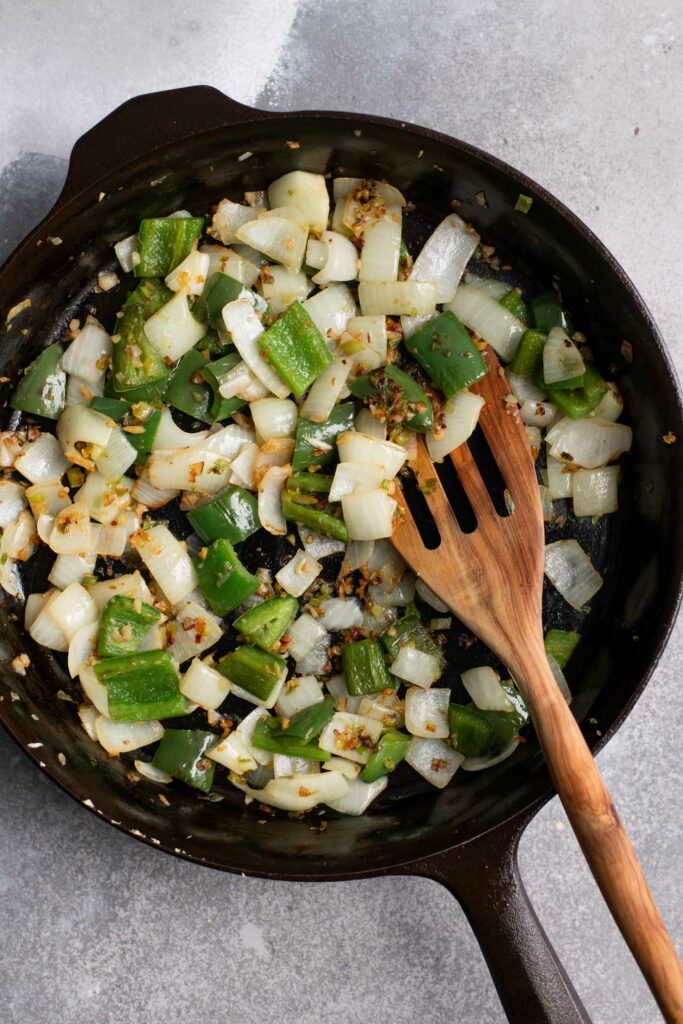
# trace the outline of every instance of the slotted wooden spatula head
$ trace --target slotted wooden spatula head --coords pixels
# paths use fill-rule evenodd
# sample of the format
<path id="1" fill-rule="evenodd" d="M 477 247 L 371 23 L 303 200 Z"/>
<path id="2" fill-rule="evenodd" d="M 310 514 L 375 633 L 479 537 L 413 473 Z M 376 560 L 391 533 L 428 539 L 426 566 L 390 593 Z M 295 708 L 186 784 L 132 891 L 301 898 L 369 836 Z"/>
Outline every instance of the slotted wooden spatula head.
<path id="1" fill-rule="evenodd" d="M 494 352 L 489 347 L 483 355 L 490 372 L 471 388 L 486 400 L 478 420 L 509 494 L 510 515 L 502 516 L 497 512 L 468 445 L 461 445 L 449 455 L 477 520 L 475 531 L 463 533 L 422 439 L 418 438 L 418 458 L 411 464 L 441 538 L 438 547 L 427 549 L 402 491 L 398 496 L 400 511 L 391 540 L 407 563 L 460 619 L 509 665 L 510 646 L 506 641 L 511 631 L 533 629 L 540 636 L 544 549 L 543 519 L 534 463 L 517 404 L 509 402 L 510 388 Z"/>

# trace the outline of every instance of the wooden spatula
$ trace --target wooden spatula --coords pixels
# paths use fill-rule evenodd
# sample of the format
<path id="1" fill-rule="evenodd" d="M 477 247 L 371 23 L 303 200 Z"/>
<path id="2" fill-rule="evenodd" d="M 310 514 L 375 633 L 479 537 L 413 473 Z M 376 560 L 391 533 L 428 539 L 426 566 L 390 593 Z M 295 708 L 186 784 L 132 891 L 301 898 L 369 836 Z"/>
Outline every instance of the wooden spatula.
<path id="1" fill-rule="evenodd" d="M 544 649 L 541 612 L 544 563 L 544 530 L 537 479 L 524 427 L 516 406 L 505 402 L 510 389 L 493 351 L 484 353 L 490 372 L 473 388 L 486 400 L 479 421 L 514 505 L 508 517 L 499 517 L 468 446 L 462 444 L 450 457 L 478 521 L 474 532 L 463 534 L 421 438 L 413 468 L 422 489 L 441 538 L 438 548 L 427 550 L 403 494 L 399 494 L 400 514 L 391 540 L 403 558 L 466 626 L 479 636 L 506 665 L 525 700 L 558 793 L 590 867 L 615 920 L 649 984 L 667 1021 L 683 1023 L 683 979 L 680 963 L 608 791 L 577 724 L 550 671 Z"/>

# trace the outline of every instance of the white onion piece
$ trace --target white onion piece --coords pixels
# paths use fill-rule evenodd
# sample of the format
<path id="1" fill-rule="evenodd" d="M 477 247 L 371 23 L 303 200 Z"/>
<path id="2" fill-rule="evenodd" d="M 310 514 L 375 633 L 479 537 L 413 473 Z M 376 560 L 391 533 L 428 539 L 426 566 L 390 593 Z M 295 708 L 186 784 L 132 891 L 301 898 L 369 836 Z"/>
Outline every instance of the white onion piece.
<path id="1" fill-rule="evenodd" d="M 137 451 L 130 443 L 121 428 L 117 427 L 112 433 L 106 446 L 94 461 L 97 469 L 105 479 L 114 482 L 120 479 L 135 461 L 137 457 Z"/>
<path id="2" fill-rule="evenodd" d="M 158 525 L 146 531 L 138 531 L 131 539 L 131 543 L 171 604 L 175 605 L 188 595 L 198 584 L 196 574 L 191 560 L 184 545 L 176 539 L 166 526 Z"/>
<path id="3" fill-rule="evenodd" d="M 146 651 L 162 650 L 166 645 L 166 631 L 164 625 L 157 623 L 150 627 L 137 648 L 136 653 L 142 653 Z"/>
<path id="4" fill-rule="evenodd" d="M 374 695 L 362 697 L 357 709 L 358 714 L 374 718 L 382 722 L 384 728 L 401 728 L 404 724 L 404 702 L 393 691 L 385 691 Z"/>
<path id="5" fill-rule="evenodd" d="M 7 558 L 4 562 L 0 562 L 0 587 L 9 595 L 21 600 L 25 598 L 22 582 L 18 570 L 16 562 L 11 559 Z"/>
<path id="6" fill-rule="evenodd" d="M 326 805 L 338 813 L 354 816 L 358 816 L 364 813 L 372 802 L 384 791 L 388 784 L 388 776 L 384 776 L 371 783 L 366 783 L 358 778 L 348 781 L 349 792 L 335 799 L 326 799 Z"/>
<path id="7" fill-rule="evenodd" d="M 382 466 L 368 463 L 352 462 L 342 462 L 337 465 L 328 498 L 332 502 L 340 501 L 344 496 L 364 491 L 380 489 L 386 478 L 385 471 Z"/>
<path id="8" fill-rule="evenodd" d="M 347 779 L 352 780 L 356 778 L 360 773 L 362 769 L 361 765 L 333 755 L 328 761 L 320 763 L 323 771 L 337 772 Z"/>
<path id="9" fill-rule="evenodd" d="M 87 735 L 91 740 L 96 742 L 97 738 L 95 725 L 96 721 L 99 716 L 99 711 L 91 704 L 82 704 L 76 709 L 82 726 Z"/>
<path id="10" fill-rule="evenodd" d="M 256 483 L 254 479 L 254 469 L 259 452 L 259 446 L 253 442 L 244 446 L 241 452 L 231 463 L 231 483 L 250 490 L 256 490 Z"/>
<path id="11" fill-rule="evenodd" d="M 61 629 L 49 613 L 52 602 L 62 595 L 60 591 L 53 591 L 38 612 L 30 626 L 28 632 L 35 642 L 52 650 L 63 652 L 68 650 L 69 642 Z"/>
<path id="12" fill-rule="evenodd" d="M 441 413 L 446 425 L 437 431 L 430 432 L 427 436 L 427 446 L 430 457 L 435 461 L 442 461 L 444 457 L 456 448 L 467 441 L 476 428 L 481 410 L 484 404 L 484 399 L 480 396 L 468 391 L 461 391 L 446 402 Z"/>
<path id="13" fill-rule="evenodd" d="M 577 347 L 561 327 L 555 326 L 549 333 L 543 349 L 543 373 L 545 384 L 550 385 L 583 375 L 585 371 L 585 365 L 582 357 Z"/>
<path id="14" fill-rule="evenodd" d="M 114 251 L 121 267 L 125 273 L 130 273 L 134 268 L 133 254 L 137 251 L 138 238 L 136 234 L 132 234 L 114 244 Z"/>
<path id="15" fill-rule="evenodd" d="M 536 462 L 540 453 L 542 444 L 540 428 L 536 427 L 526 427 L 525 432 L 531 456 L 533 461 Z"/>
<path id="16" fill-rule="evenodd" d="M 224 244 L 228 245 L 237 240 L 236 231 L 240 226 L 257 218 L 258 211 L 249 206 L 236 203 L 224 198 L 219 204 L 213 216 L 210 234 Z"/>
<path id="17" fill-rule="evenodd" d="M 430 589 L 422 579 L 418 577 L 415 584 L 417 593 L 422 600 L 432 608 L 437 611 L 443 613 L 450 611 L 449 607 Z"/>
<path id="18" fill-rule="evenodd" d="M 366 406 L 359 410 L 354 419 L 354 427 L 356 432 L 369 435 L 383 441 L 386 440 L 386 436 L 387 432 L 386 423 L 376 418 Z"/>
<path id="19" fill-rule="evenodd" d="M 504 761 L 514 753 L 520 742 L 518 737 L 515 737 L 497 753 L 476 757 L 470 757 L 463 760 L 461 766 L 463 771 L 480 771 L 494 766 Z"/>
<path id="20" fill-rule="evenodd" d="M 223 675 L 196 657 L 191 663 L 179 683 L 180 692 L 193 703 L 207 709 L 216 709 L 225 701 L 229 691 L 229 683 Z"/>
<path id="21" fill-rule="evenodd" d="M 258 483 L 258 513 L 261 524 L 271 534 L 284 536 L 287 532 L 287 527 L 282 507 L 282 493 L 291 472 L 291 466 L 286 465 L 282 466 L 271 466 L 265 473 Z"/>
<path id="22" fill-rule="evenodd" d="M 346 551 L 343 566 L 344 572 L 350 572 L 367 566 L 372 556 L 375 544 L 371 539 L 370 541 L 350 541 L 346 546 Z"/>
<path id="23" fill-rule="evenodd" d="M 401 647 L 397 656 L 390 667 L 391 673 L 395 676 L 423 689 L 429 689 L 432 685 L 441 675 L 441 667 L 438 659 L 433 655 L 407 645 Z"/>
<path id="24" fill-rule="evenodd" d="M 361 282 L 358 289 L 360 305 L 363 315 L 399 315 L 412 316 L 427 315 L 434 312 L 436 304 L 436 286 L 430 281 L 408 281 Z"/>
<path id="25" fill-rule="evenodd" d="M 92 574 L 96 564 L 97 554 L 93 551 L 85 554 L 60 554 L 55 561 L 48 577 L 48 582 L 63 591 L 73 582 L 81 583 L 84 577 Z"/>
<path id="26" fill-rule="evenodd" d="M 304 613 L 294 622 L 288 630 L 289 642 L 287 652 L 297 663 L 305 658 L 314 648 L 321 646 L 323 642 L 329 642 L 329 637 L 327 632 L 320 622 L 308 613 Z"/>
<path id="27" fill-rule="evenodd" d="M 340 349 L 351 361 L 357 374 L 363 374 L 386 364 L 387 360 L 388 344 L 386 320 L 386 316 L 354 316 L 347 321 L 345 329 L 340 339 Z"/>
<path id="28" fill-rule="evenodd" d="M 219 742 L 206 750 L 206 757 L 224 766 L 230 771 L 240 775 L 257 769 L 258 765 L 252 755 L 248 746 L 237 731 L 233 731 Z"/>
<path id="29" fill-rule="evenodd" d="M 287 811 L 300 812 L 309 810 L 321 803 L 329 804 L 333 801 L 341 799 L 347 792 L 350 784 L 339 772 L 328 772 L 315 775 L 308 774 L 286 778 L 273 778 L 261 789 L 255 790 L 240 781 L 239 776 L 230 779 L 238 788 L 242 789 L 246 796 L 263 804 Z"/>
<path id="30" fill-rule="evenodd" d="M 294 441 L 290 438 L 273 438 L 260 447 L 253 461 L 252 472 L 253 479 L 258 487 L 270 467 L 287 467 L 291 461 L 294 449 Z"/>
<path id="31" fill-rule="evenodd" d="M 201 446 L 231 460 L 238 455 L 246 444 L 254 442 L 255 438 L 254 432 L 250 428 L 237 423 L 231 423 L 216 430 L 212 428 L 205 442 Z"/>
<path id="32" fill-rule="evenodd" d="M 178 488 L 160 488 L 152 486 L 149 476 L 149 471 L 146 466 L 137 479 L 131 493 L 134 500 L 149 509 L 154 509 L 159 508 L 171 501 L 180 493 Z"/>
<path id="33" fill-rule="evenodd" d="M 437 291 L 436 298 L 437 303 L 449 302 L 453 299 L 467 264 L 479 242 L 479 236 L 473 229 L 469 229 L 464 221 L 456 214 L 449 214 L 437 227 L 425 244 L 415 261 L 409 278 L 416 280 L 425 280 L 434 282 Z"/>
<path id="34" fill-rule="evenodd" d="M 110 756 L 116 756 L 148 745 L 161 739 L 164 733 L 163 727 L 159 721 L 129 722 L 115 722 L 102 715 L 97 719 L 95 725 L 98 741 Z"/>
<path id="35" fill-rule="evenodd" d="M 545 398 L 547 393 L 545 389 L 536 386 L 529 377 L 515 374 L 507 367 L 506 374 L 511 393 L 521 402 L 542 402 Z"/>
<path id="36" fill-rule="evenodd" d="M 490 278 L 484 278 L 468 272 L 465 275 L 464 280 L 465 284 L 478 288 L 497 301 L 498 301 L 510 291 L 510 285 L 506 282 L 501 281 Z"/>
<path id="37" fill-rule="evenodd" d="M 92 659 L 96 658 L 99 628 L 98 621 L 94 620 L 78 629 L 71 638 L 69 643 L 67 664 L 69 673 L 72 678 L 76 677 Z"/>
<path id="38" fill-rule="evenodd" d="M 164 491 L 180 489 L 214 493 L 227 483 L 231 474 L 230 460 L 220 454 L 209 450 L 203 446 L 198 446 L 165 451 L 155 451 L 149 458 L 146 467 L 152 487 Z"/>
<path id="39" fill-rule="evenodd" d="M 0 555 L 15 560 L 23 562 L 28 560 L 34 553 L 36 546 L 36 524 L 32 513 L 27 509 L 22 509 L 12 523 L 5 527 L 0 542 Z"/>
<path id="40" fill-rule="evenodd" d="M 322 564 L 313 557 L 304 551 L 299 550 L 276 574 L 275 578 L 287 593 L 295 597 L 300 597 L 317 578 L 322 570 Z"/>
<path id="41" fill-rule="evenodd" d="M 92 551 L 97 555 L 116 558 L 121 558 L 126 548 L 130 536 L 125 524 L 116 522 L 111 524 L 91 524 L 92 538 Z"/>
<path id="42" fill-rule="evenodd" d="M 24 628 L 29 631 L 41 610 L 45 607 L 46 603 L 55 592 L 51 590 L 44 593 L 33 593 L 28 595 L 25 606 L 24 613 Z"/>
<path id="43" fill-rule="evenodd" d="M 87 553 L 93 550 L 90 520 L 90 511 L 84 503 L 76 502 L 59 512 L 54 520 L 48 543 L 51 550 L 58 554 L 67 554 L 71 555 Z"/>
<path id="44" fill-rule="evenodd" d="M 341 499 L 343 516 L 351 540 L 375 540 L 391 536 L 393 525 L 393 519 L 397 506 L 396 501 L 383 490 L 377 489 L 347 495 Z"/>
<path id="45" fill-rule="evenodd" d="M 172 656 L 180 666 L 213 646 L 221 639 L 223 632 L 220 619 L 212 612 L 192 600 L 186 600 L 179 604 L 175 611 L 176 617 L 169 634 L 174 639 L 169 649 Z"/>
<path id="46" fill-rule="evenodd" d="M 552 674 L 557 684 L 560 691 L 568 704 L 572 703 L 572 695 L 562 669 L 556 660 L 552 655 L 547 655 L 547 660 Z"/>
<path id="47" fill-rule="evenodd" d="M 319 746 L 333 754 L 361 764 L 367 763 L 379 739 L 383 728 L 381 722 L 375 719 L 346 712 L 336 712 L 324 728 L 319 738 Z"/>
<path id="48" fill-rule="evenodd" d="M 348 322 L 356 313 L 356 304 L 348 287 L 344 284 L 333 284 L 301 303 L 325 339 L 330 340 L 340 338 L 346 328 Z"/>
<path id="49" fill-rule="evenodd" d="M 344 542 L 324 535 L 299 524 L 297 528 L 302 545 L 307 554 L 316 559 L 324 558 L 344 551 L 346 546 Z"/>
<path id="50" fill-rule="evenodd" d="M 620 475 L 620 470 L 618 466 L 612 466 L 595 469 L 582 469 L 571 475 L 572 485 L 573 507 L 574 515 L 578 517 L 587 516 L 600 516 L 618 511 L 618 487 Z"/>
<path id="51" fill-rule="evenodd" d="M 402 215 L 401 206 L 389 203 L 381 217 L 365 226 L 363 232 L 363 242 L 358 279 L 362 282 L 388 282 L 395 281 L 398 275 L 399 258 L 402 230 Z M 424 280 L 431 280 L 428 275 Z M 348 242 L 349 246 L 353 247 L 352 243 Z"/>
<path id="52" fill-rule="evenodd" d="M 404 760 L 427 781 L 437 788 L 442 789 L 449 783 L 464 760 L 463 755 L 455 751 L 442 739 L 429 739 L 414 737 L 411 742 Z"/>
<path id="53" fill-rule="evenodd" d="M 314 238 L 309 238 L 306 250 L 306 263 L 308 267 L 318 270 L 322 270 L 327 260 L 327 247 L 322 240 Z"/>
<path id="54" fill-rule="evenodd" d="M 446 739 L 449 735 L 448 711 L 451 693 L 449 689 L 445 688 L 424 689 L 420 686 L 410 686 L 405 695 L 405 723 L 407 731 L 412 735 L 424 738 Z"/>
<path id="55" fill-rule="evenodd" d="M 224 324 L 240 355 L 254 375 L 271 391 L 279 398 L 286 398 L 291 389 L 286 385 L 268 362 L 264 359 L 258 340 L 264 329 L 250 302 L 245 299 L 238 299 L 224 305 L 222 312 Z"/>
<path id="56" fill-rule="evenodd" d="M 304 171 L 292 171 L 275 180 L 268 188 L 268 199 L 272 207 L 294 204 L 300 209 L 311 231 L 320 233 L 326 228 L 329 215 L 329 198 L 326 181 L 323 175 Z"/>
<path id="57" fill-rule="evenodd" d="M 80 629 L 97 621 L 98 611 L 96 604 L 88 592 L 81 584 L 74 582 L 68 586 L 65 590 L 50 600 L 46 607 L 47 612 L 69 642 Z"/>
<path id="58" fill-rule="evenodd" d="M 98 386 L 103 379 L 112 354 L 112 342 L 110 336 L 94 318 L 88 317 L 84 326 L 66 350 L 61 360 L 62 367 L 69 375 L 73 374 L 92 386 Z"/>
<path id="59" fill-rule="evenodd" d="M 526 425 L 547 428 L 554 422 L 557 414 L 557 406 L 552 403 L 548 402 L 526 400 L 521 403 L 520 412 L 522 422 Z"/>
<path id="60" fill-rule="evenodd" d="M 165 407 L 162 411 L 154 442 L 154 450 L 168 450 L 190 446 L 197 446 L 208 438 L 208 430 L 204 429 L 194 432 L 186 432 L 175 423 L 170 409 Z"/>
<path id="61" fill-rule="evenodd" d="M 56 434 L 66 459 L 91 469 L 93 464 L 85 455 L 78 450 L 77 445 L 82 444 L 99 448 L 105 448 L 116 425 L 110 418 L 84 405 L 74 405 L 65 409 L 57 422 Z M 62 475 L 53 471 L 48 479 L 55 479 Z"/>
<path id="62" fill-rule="evenodd" d="M 136 570 L 135 572 L 95 583 L 88 587 L 88 592 L 95 602 L 100 613 L 112 597 L 119 595 L 148 604 L 153 605 L 154 601 L 151 591 L 140 572 Z"/>
<path id="63" fill-rule="evenodd" d="M 277 437 L 292 437 L 296 430 L 298 411 L 296 404 L 291 399 L 280 399 L 272 397 L 267 397 L 251 403 L 249 408 L 257 435 L 264 441 Z"/>
<path id="64" fill-rule="evenodd" d="M 404 607 L 413 602 L 415 594 L 415 578 L 412 573 L 406 573 L 400 581 L 396 582 L 388 580 L 378 584 L 371 584 L 368 588 L 368 599 L 373 603 L 385 607 Z"/>
<path id="65" fill-rule="evenodd" d="M 61 479 L 68 467 L 68 462 L 64 457 L 59 442 L 53 434 L 43 433 L 36 440 L 25 445 L 14 460 L 14 468 L 33 484 L 41 484 Z"/>
<path id="66" fill-rule="evenodd" d="M 258 278 L 260 270 L 260 264 L 249 259 L 235 249 L 214 245 L 202 245 L 198 251 L 209 256 L 209 264 L 208 275 L 218 272 L 224 273 L 241 283 L 246 288 L 250 288 Z"/>
<path id="67" fill-rule="evenodd" d="M 274 778 L 290 778 L 294 776 L 309 775 L 316 775 L 321 771 L 319 762 L 300 757 L 292 757 L 280 754 L 274 754 L 273 763 Z"/>
<path id="68" fill-rule="evenodd" d="M 134 766 L 137 773 L 148 780 L 156 784 L 168 784 L 172 782 L 172 776 L 168 773 L 156 767 L 150 762 L 137 759 L 134 762 Z"/>
<path id="69" fill-rule="evenodd" d="M 57 479 L 40 484 L 34 484 L 25 489 L 25 495 L 34 516 L 37 520 L 42 515 L 54 516 L 71 504 L 68 488 Z M 2 492 L 0 492 L 0 501 L 2 498 Z M 12 487 L 19 486 L 13 483 Z"/>
<path id="70" fill-rule="evenodd" d="M 407 568 L 407 564 L 389 540 L 379 540 L 374 546 L 371 558 L 368 563 L 368 571 L 374 577 L 380 576 L 381 581 L 393 585 L 401 579 Z"/>
<path id="71" fill-rule="evenodd" d="M 275 707 L 278 715 L 282 717 L 289 718 L 305 708 L 321 702 L 323 698 L 322 688 L 314 675 L 303 675 L 297 678 L 290 678 L 280 693 Z"/>
<path id="72" fill-rule="evenodd" d="M 461 672 L 462 681 L 471 699 L 480 710 L 490 711 L 513 712 L 514 705 L 503 688 L 498 674 L 490 666 L 482 666 Z"/>
<path id="73" fill-rule="evenodd" d="M 313 289 L 309 279 L 303 271 L 293 271 L 281 266 L 265 266 L 261 272 L 261 290 L 271 312 L 275 314 L 281 313 L 296 300 L 303 302 Z"/>
<path id="74" fill-rule="evenodd" d="M 325 639 L 320 645 L 314 648 L 303 658 L 296 662 L 296 672 L 302 675 L 307 674 L 314 674 L 318 675 L 327 673 L 330 669 L 329 658 L 329 640 Z"/>
<path id="75" fill-rule="evenodd" d="M 236 230 L 237 239 L 242 242 L 265 254 L 268 258 L 282 264 L 288 268 L 295 271 L 300 269 L 305 252 L 308 231 L 306 227 L 284 216 L 279 216 L 280 210 L 276 209 L 258 219 L 244 224 Z"/>
<path id="76" fill-rule="evenodd" d="M 383 200 L 385 204 L 396 204 L 402 207 L 406 206 L 406 200 L 398 189 L 388 183 L 369 179 L 346 177 L 338 177 L 333 180 L 333 196 L 335 203 L 341 202 L 351 193 L 355 192 L 360 188 L 368 188 Z"/>
<path id="77" fill-rule="evenodd" d="M 545 574 L 553 585 L 569 604 L 578 609 L 582 609 L 595 595 L 603 585 L 603 578 L 594 568 L 588 556 L 576 540 L 565 540 L 546 545 L 545 551 Z"/>
<path id="78" fill-rule="evenodd" d="M 486 341 L 504 361 L 509 362 L 512 358 L 526 326 L 503 306 L 480 289 L 462 283 L 458 288 L 452 301 L 445 307 L 453 312 L 463 324 Z"/>
<path id="79" fill-rule="evenodd" d="M 196 345 L 204 336 L 208 327 L 201 323 L 191 314 L 186 292 L 178 292 L 175 296 L 144 322 L 144 332 L 147 338 L 161 356 L 169 358 L 175 362 Z"/>
<path id="80" fill-rule="evenodd" d="M 548 455 L 547 462 L 548 495 L 551 500 L 568 498 L 572 496 L 573 486 L 572 481 L 575 471 L 572 466 Z"/>
<path id="81" fill-rule="evenodd" d="M 589 413 L 589 418 L 593 418 L 605 421 L 617 422 L 623 410 L 623 399 L 616 384 L 609 382 L 607 383 L 608 390 L 594 410 Z"/>
<path id="82" fill-rule="evenodd" d="M 320 608 L 323 614 L 318 621 L 329 632 L 344 630 L 361 625 L 363 619 L 363 615 L 358 598 L 348 597 L 350 598 L 328 598 L 321 603 Z"/>
<path id="83" fill-rule="evenodd" d="M 15 460 L 26 445 L 26 439 L 22 433 L 18 434 L 12 431 L 2 431 L 0 434 L 0 468 L 8 468 L 14 465 Z M 53 435 L 46 435 L 51 437 Z"/>
<path id="84" fill-rule="evenodd" d="M 337 439 L 340 462 L 366 463 L 375 465 L 382 468 L 386 479 L 393 479 L 406 461 L 406 452 L 401 446 L 389 441 L 383 441 L 374 436 L 361 434 L 353 430 L 339 435 Z"/>
<path id="85" fill-rule="evenodd" d="M 539 494 L 542 512 L 544 523 L 552 522 L 554 518 L 554 512 L 552 502 L 549 496 L 549 490 L 547 486 L 542 484 L 538 484 Z"/>
<path id="86" fill-rule="evenodd" d="M 322 231 L 321 243 L 324 247 L 325 255 L 324 263 L 312 280 L 317 286 L 323 286 L 333 283 L 355 280 L 358 274 L 358 251 L 352 242 L 345 236 L 335 231 Z M 400 227 L 399 229 L 399 247 L 400 245 Z"/>
<path id="87" fill-rule="evenodd" d="M 587 418 L 576 421 L 566 417 L 557 422 L 548 432 L 546 439 L 551 455 L 565 462 L 570 462 L 586 469 L 598 468 L 615 459 L 625 452 L 630 450 L 632 442 L 632 429 L 628 426 L 613 422 Z"/>
<path id="88" fill-rule="evenodd" d="M 371 609 L 367 609 L 364 613 L 364 618 L 361 630 L 365 636 L 377 636 L 398 620 L 398 613 L 397 609 L 392 607 L 380 608 L 374 605 Z"/>
<path id="89" fill-rule="evenodd" d="M 270 390 L 254 375 L 245 362 L 241 361 L 220 378 L 219 391 L 222 397 L 227 398 L 238 397 L 246 401 L 255 401 L 266 397 L 271 394 Z"/>
<path id="90" fill-rule="evenodd" d="M 258 765 L 267 766 L 272 764 L 273 756 L 271 753 L 252 746 L 251 740 L 258 721 L 263 717 L 270 717 L 265 709 L 258 707 L 253 710 L 244 718 L 235 731 L 245 745 L 249 754 Z"/>
<path id="91" fill-rule="evenodd" d="M 191 251 L 179 265 L 166 276 L 165 283 L 168 288 L 175 292 L 181 292 L 191 296 L 199 296 L 202 292 L 209 274 L 210 258 L 209 254 L 197 251 Z"/>
<path id="92" fill-rule="evenodd" d="M 336 403 L 345 390 L 347 380 L 352 367 L 351 360 L 343 356 L 336 357 L 333 361 L 317 378 L 312 385 L 300 409 L 300 415 L 314 422 L 321 423 L 326 423 Z"/>

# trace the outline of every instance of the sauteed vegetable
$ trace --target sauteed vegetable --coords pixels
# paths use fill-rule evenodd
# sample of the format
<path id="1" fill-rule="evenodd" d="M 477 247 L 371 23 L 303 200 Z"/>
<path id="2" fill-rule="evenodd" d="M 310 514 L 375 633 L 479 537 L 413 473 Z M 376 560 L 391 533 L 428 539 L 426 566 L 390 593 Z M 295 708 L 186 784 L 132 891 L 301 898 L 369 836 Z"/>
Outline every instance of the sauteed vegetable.
<path id="1" fill-rule="evenodd" d="M 184 211 L 142 221 L 136 234 L 114 246 L 125 280 L 101 274 L 101 287 L 121 285 L 126 297 L 114 323 L 71 321 L 67 338 L 41 352 L 15 384 L 13 428 L 0 436 L 0 584 L 25 605 L 25 627 L 35 642 L 58 653 L 83 696 L 78 712 L 86 734 L 113 756 L 136 754 L 135 771 L 161 786 L 174 780 L 208 793 L 218 770 L 251 801 L 299 813 L 321 804 L 341 813 L 361 814 L 382 791 L 401 762 L 441 789 L 459 769 L 476 772 L 513 754 L 529 716 L 515 685 L 486 665 L 464 672 L 455 691 L 444 683 L 444 641 L 452 622 L 447 608 L 406 566 L 391 544 L 398 478 L 409 475 L 419 436 L 437 462 L 474 434 L 483 401 L 471 388 L 488 371 L 481 353 L 489 344 L 507 365 L 511 406 L 519 406 L 538 471 L 544 515 L 600 516 L 617 510 L 619 456 L 631 447 L 631 429 L 618 421 L 623 406 L 618 390 L 599 373 L 584 337 L 573 330 L 559 292 L 525 295 L 498 274 L 472 275 L 467 266 L 486 252 L 474 227 L 450 212 L 413 258 L 402 237 L 410 207 L 397 189 L 386 182 L 337 177 L 330 193 L 324 176 L 295 170 L 241 201 L 221 199 L 209 223 Z M 584 610 L 603 581 L 575 539 L 547 545 L 545 574 L 568 603 Z M 571 697 L 562 671 L 580 636 L 553 629 L 546 638 L 548 659 L 567 700 Z M 55 554 L 43 593 L 24 593 L 25 566 L 41 546 Z M 286 552 L 273 572 L 259 555 L 276 544 Z"/>

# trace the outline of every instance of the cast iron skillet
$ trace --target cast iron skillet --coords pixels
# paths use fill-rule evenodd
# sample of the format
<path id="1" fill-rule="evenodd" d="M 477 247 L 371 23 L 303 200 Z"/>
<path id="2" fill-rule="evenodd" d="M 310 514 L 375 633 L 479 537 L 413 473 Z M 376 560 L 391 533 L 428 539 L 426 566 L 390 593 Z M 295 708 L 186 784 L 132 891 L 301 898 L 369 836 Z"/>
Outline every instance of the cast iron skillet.
<path id="1" fill-rule="evenodd" d="M 182 206 L 199 213 L 225 195 L 235 198 L 294 168 L 390 179 L 418 208 L 409 218 L 413 252 L 457 196 L 462 212 L 503 255 L 523 281 L 545 287 L 556 274 L 578 327 L 599 343 L 600 366 L 608 367 L 624 393 L 636 440 L 622 489 L 622 514 L 598 525 L 556 527 L 556 536 L 579 536 L 606 575 L 606 584 L 582 630 L 587 634 L 567 671 L 576 696 L 573 707 L 593 752 L 615 731 L 637 699 L 663 649 L 678 607 L 683 571 L 683 530 L 679 529 L 683 491 L 682 444 L 668 446 L 660 439 L 670 430 L 683 439 L 683 421 L 675 377 L 657 328 L 629 279 L 597 239 L 561 203 L 520 173 L 469 145 L 425 129 L 366 115 L 314 112 L 283 114 L 252 110 L 209 88 L 193 87 L 130 99 L 91 130 L 74 147 L 65 188 L 50 214 L 15 251 L 0 272 L 3 313 L 27 296 L 32 306 L 8 324 L 0 354 L 0 374 L 11 379 L 44 345 L 61 336 L 69 319 L 92 305 L 110 327 L 121 293 L 92 298 L 96 274 L 112 261 L 111 243 L 133 232 L 143 216 L 167 213 Z M 325 831 L 282 815 L 261 827 L 258 812 L 244 808 L 240 794 L 225 788 L 222 802 L 207 801 L 178 785 L 169 808 L 160 806 L 151 783 L 126 781 L 127 765 L 110 759 L 82 733 L 73 705 L 57 697 L 57 691 L 75 692 L 60 665 L 24 635 L 13 604 L 5 598 L 0 607 L 0 720 L 22 748 L 62 788 L 112 824 L 154 846 L 202 864 L 273 879 L 328 880 L 387 874 L 415 874 L 441 881 L 461 903 L 479 939 L 509 1020 L 532 1024 L 589 1020 L 536 917 L 517 874 L 516 849 L 525 824 L 552 794 L 550 780 L 533 737 L 505 765 L 458 780 L 441 793 L 420 784 L 408 771 L 364 817 L 331 819 Z M 457 630 L 448 648 L 452 674 L 487 657 L 480 645 L 462 646 L 463 630 Z M 545 624 L 572 628 L 581 618 L 554 594 L 546 595 Z M 25 680 L 14 674 L 9 663 L 23 650 L 33 662 Z M 527 216 L 513 211 L 519 192 L 534 197 Z M 632 362 L 622 356 L 624 338 L 632 345 Z"/>

